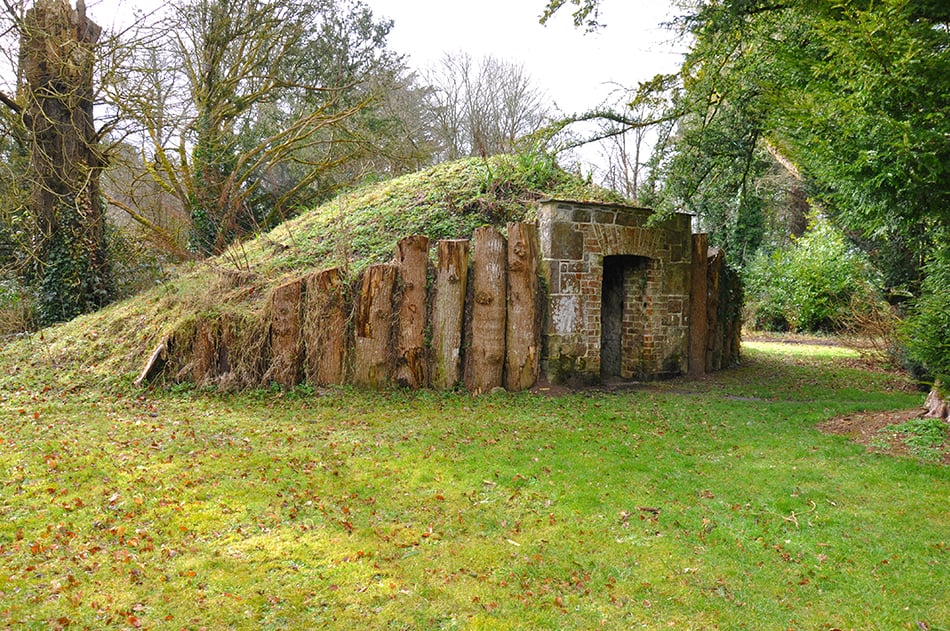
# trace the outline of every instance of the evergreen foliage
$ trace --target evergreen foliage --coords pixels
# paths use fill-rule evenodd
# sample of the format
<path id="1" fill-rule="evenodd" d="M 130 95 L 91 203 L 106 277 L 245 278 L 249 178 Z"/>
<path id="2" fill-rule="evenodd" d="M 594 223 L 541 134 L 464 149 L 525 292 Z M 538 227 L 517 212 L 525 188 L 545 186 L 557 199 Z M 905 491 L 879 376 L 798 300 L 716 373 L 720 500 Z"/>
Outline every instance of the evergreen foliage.
<path id="1" fill-rule="evenodd" d="M 855 305 L 867 305 L 880 299 L 875 281 L 875 274 L 868 258 L 848 242 L 845 236 L 826 219 L 819 217 L 813 219 L 805 234 L 788 246 L 780 248 L 770 254 L 762 250 L 754 260 L 747 271 L 747 310 L 749 322 L 755 327 L 770 330 L 792 330 L 800 332 L 828 332 L 837 330 L 848 323 Z"/>

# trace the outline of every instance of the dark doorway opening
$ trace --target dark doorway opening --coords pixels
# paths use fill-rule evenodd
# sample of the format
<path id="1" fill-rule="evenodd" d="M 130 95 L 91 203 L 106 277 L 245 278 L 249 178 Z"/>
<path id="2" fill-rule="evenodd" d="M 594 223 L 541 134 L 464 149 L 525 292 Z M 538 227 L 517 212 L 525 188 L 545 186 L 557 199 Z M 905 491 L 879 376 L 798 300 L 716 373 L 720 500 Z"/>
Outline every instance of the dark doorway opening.
<path id="1" fill-rule="evenodd" d="M 649 261 L 646 257 L 621 255 L 604 257 L 601 314 L 601 378 L 630 377 L 634 371 L 630 370 L 624 375 L 624 348 L 630 354 L 641 348 L 645 324 L 646 287 Z M 634 362 L 628 360 L 628 367 Z"/>

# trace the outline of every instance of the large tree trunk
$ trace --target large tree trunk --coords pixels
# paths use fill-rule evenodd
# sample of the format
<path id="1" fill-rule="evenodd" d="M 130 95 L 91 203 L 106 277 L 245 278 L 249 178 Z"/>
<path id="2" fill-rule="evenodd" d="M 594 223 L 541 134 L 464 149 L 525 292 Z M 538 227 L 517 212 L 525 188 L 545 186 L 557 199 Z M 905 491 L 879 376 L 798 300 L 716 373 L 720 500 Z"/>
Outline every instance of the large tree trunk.
<path id="1" fill-rule="evenodd" d="M 432 318 L 432 357 L 431 384 L 434 388 L 446 390 L 454 387 L 460 381 L 462 333 L 468 273 L 469 240 L 440 240 L 437 245 L 438 255 Z"/>
<path id="2" fill-rule="evenodd" d="M 502 386 L 505 356 L 506 306 L 506 239 L 490 225 L 475 229 L 472 320 L 471 329 L 471 346 L 466 363 L 465 386 L 475 394 L 488 392 L 494 388 Z"/>
<path id="3" fill-rule="evenodd" d="M 304 335 L 306 360 L 305 364 L 307 381 L 316 385 L 343 384 L 345 375 L 345 361 L 348 338 L 346 328 L 347 314 L 343 291 L 343 276 L 339 267 L 312 274 L 307 280 L 304 313 Z"/>
<path id="4" fill-rule="evenodd" d="M 427 386 L 428 382 L 424 335 L 426 323 L 426 283 L 428 268 L 428 255 L 429 239 L 424 236 L 409 236 L 399 241 L 397 247 L 397 261 L 403 289 L 400 303 L 398 320 L 396 381 L 400 384 L 414 389 Z"/>
<path id="5" fill-rule="evenodd" d="M 270 307 L 270 341 L 271 357 L 270 366 L 264 377 L 264 383 L 272 381 L 286 388 L 294 387 L 300 383 L 303 371 L 303 342 L 302 309 L 305 281 L 298 279 L 276 287 L 271 294 Z"/>
<path id="6" fill-rule="evenodd" d="M 104 241 L 104 214 L 100 198 L 99 179 L 103 164 L 93 120 L 95 46 L 102 29 L 87 19 L 82 2 L 74 12 L 64 1 L 39 0 L 25 15 L 21 40 L 21 59 L 23 118 L 30 141 L 30 184 L 32 188 L 33 242 L 35 261 L 30 279 L 38 284 L 40 319 L 44 324 L 67 319 L 103 306 L 111 299 L 112 285 Z"/>
<path id="7" fill-rule="evenodd" d="M 508 391 L 518 391 L 528 389 L 536 382 L 540 364 L 541 325 L 539 265 L 539 248 L 536 224 L 520 223 L 508 223 L 508 263 L 505 386 Z"/>
<path id="8" fill-rule="evenodd" d="M 378 388 L 388 385 L 392 371 L 392 334 L 394 313 L 393 304 L 393 292 L 397 275 L 397 268 L 392 265 L 372 265 L 365 270 L 358 303 L 355 314 L 355 348 L 353 381 L 355 385 Z"/>

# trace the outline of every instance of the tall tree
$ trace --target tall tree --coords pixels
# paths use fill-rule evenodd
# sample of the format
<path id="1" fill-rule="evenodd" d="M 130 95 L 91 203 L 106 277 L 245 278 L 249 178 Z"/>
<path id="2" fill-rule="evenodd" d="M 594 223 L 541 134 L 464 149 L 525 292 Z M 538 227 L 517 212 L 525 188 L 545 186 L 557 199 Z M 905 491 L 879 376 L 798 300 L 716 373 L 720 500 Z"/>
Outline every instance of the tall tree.
<path id="1" fill-rule="evenodd" d="M 27 264 L 28 278 L 38 289 L 40 321 L 45 324 L 67 319 L 103 306 L 111 297 L 111 277 L 104 240 L 104 214 L 99 189 L 99 179 L 104 160 L 93 118 L 94 89 L 93 84 L 97 44 L 102 30 L 86 16 L 84 4 L 80 1 L 74 11 L 64 0 L 39 0 L 21 15 L 13 5 L 7 5 L 8 16 L 19 35 L 19 82 L 16 99 L 0 94 L 0 99 L 12 115 L 7 117 L 11 132 L 28 152 L 29 159 L 25 175 L 30 189 L 29 207 L 31 219 L 30 241 L 31 259 Z"/>

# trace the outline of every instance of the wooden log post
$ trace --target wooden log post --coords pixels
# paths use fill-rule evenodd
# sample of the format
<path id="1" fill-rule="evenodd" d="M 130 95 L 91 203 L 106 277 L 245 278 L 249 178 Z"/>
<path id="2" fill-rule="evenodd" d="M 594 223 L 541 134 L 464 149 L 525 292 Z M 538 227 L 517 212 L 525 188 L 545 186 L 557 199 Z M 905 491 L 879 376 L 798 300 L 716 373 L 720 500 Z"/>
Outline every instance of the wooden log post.
<path id="1" fill-rule="evenodd" d="M 707 310 L 708 234 L 693 234 L 692 241 L 691 264 L 690 268 L 691 276 L 689 300 L 690 300 L 688 317 L 689 333 L 688 374 L 693 377 L 699 377 L 705 375 L 706 369 L 707 327 Z"/>
<path id="2" fill-rule="evenodd" d="M 272 381 L 286 388 L 294 387 L 300 383 L 303 375 L 303 341 L 302 310 L 305 282 L 301 278 L 276 287 L 271 294 L 269 307 L 270 317 L 270 346 L 271 354 L 270 365 L 263 379 L 265 384 Z"/>
<path id="3" fill-rule="evenodd" d="M 360 386 L 376 388 L 384 387 L 389 383 L 392 372 L 392 335 L 394 311 L 393 306 L 393 292 L 398 272 L 397 267 L 392 265 L 372 265 L 367 268 L 364 273 L 354 320 L 355 332 L 354 365 L 353 383 Z"/>
<path id="4" fill-rule="evenodd" d="M 305 375 L 308 382 L 314 385 L 338 385 L 344 383 L 346 351 L 348 347 L 348 339 L 346 327 L 347 317 L 343 273 L 338 267 L 310 274 L 306 281 L 304 316 Z"/>
<path id="5" fill-rule="evenodd" d="M 468 274 L 469 240 L 440 240 L 437 245 L 438 255 L 432 316 L 432 328 L 431 385 L 435 388 L 445 390 L 451 389 L 459 382 L 461 374 L 461 362 L 462 333 Z"/>
<path id="6" fill-rule="evenodd" d="M 509 223 L 507 227 L 508 233 L 508 257 L 505 385 L 508 391 L 520 391 L 532 387 L 537 379 L 540 365 L 541 323 L 538 234 L 536 225 L 532 223 Z"/>
<path id="7" fill-rule="evenodd" d="M 425 347 L 426 307 L 426 284 L 428 269 L 428 256 L 429 240 L 426 236 L 415 235 L 400 240 L 397 245 L 397 263 L 402 283 L 402 294 L 400 299 L 398 317 L 396 381 L 401 385 L 415 389 L 428 386 L 428 370 Z"/>
<path id="8" fill-rule="evenodd" d="M 489 225 L 475 229 L 473 272 L 473 297 L 471 331 L 471 346 L 466 360 L 465 383 L 467 389 L 476 394 L 489 392 L 494 388 L 502 386 L 505 359 L 506 301 L 506 241 L 502 234 Z"/>
<path id="9" fill-rule="evenodd" d="M 218 329 L 214 325 L 213 321 L 205 317 L 199 317 L 195 325 L 194 341 L 191 348 L 190 381 L 198 386 L 207 385 L 212 382 L 217 375 L 217 349 L 219 340 Z"/>
<path id="10" fill-rule="evenodd" d="M 721 369 L 722 361 L 723 333 L 720 325 L 718 312 L 720 296 L 720 275 L 724 259 L 722 251 L 717 248 L 710 248 L 707 260 L 707 308 L 706 312 L 707 324 L 707 339 L 705 368 L 707 373 Z"/>

